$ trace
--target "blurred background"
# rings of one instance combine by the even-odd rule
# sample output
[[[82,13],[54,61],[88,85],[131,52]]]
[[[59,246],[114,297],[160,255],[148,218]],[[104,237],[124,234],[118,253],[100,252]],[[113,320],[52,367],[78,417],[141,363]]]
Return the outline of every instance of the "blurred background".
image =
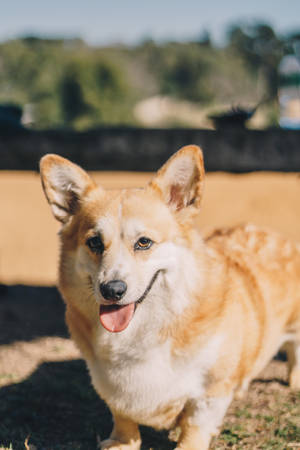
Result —
[[[58,233],[59,225],[52,216],[42,190],[38,172],[39,159],[46,153],[57,153],[83,166],[105,189],[144,186],[167,158],[184,145],[197,144],[203,149],[207,174],[204,201],[197,223],[203,235],[218,227],[250,222],[276,230],[293,240],[300,240],[300,0],[208,0],[154,0],[147,2],[132,0],[68,0],[47,2],[10,0],[1,3],[0,20],[0,415],[0,450],[54,450],[97,449],[97,436],[107,437],[111,428],[111,416],[92,389],[78,351],[70,340],[64,322],[64,306],[55,288],[59,255]],[[223,431],[213,444],[213,448],[292,448],[300,439],[300,397],[293,397],[284,383],[287,367],[281,362],[273,361],[244,402],[235,404],[226,419]],[[143,430],[144,450],[170,450],[174,448],[165,435]]]
[[[280,120],[280,89],[300,81],[300,5],[298,0],[269,0],[242,2],[236,0],[203,2],[195,0],[170,0],[141,3],[136,0],[128,0],[125,7],[120,0],[106,2],[91,0],[86,5],[79,1],[54,1],[47,3],[29,0],[25,3],[12,0],[1,9],[0,52],[0,103],[17,107],[10,110],[11,117],[25,126],[36,129],[55,128],[67,128],[82,130],[103,125],[124,125],[148,127],[213,127],[215,123],[210,116],[241,108],[249,115],[248,127],[255,128],[277,126]],[[299,125],[299,104],[289,104],[291,118],[297,116]],[[1,109],[0,118],[6,113]]]

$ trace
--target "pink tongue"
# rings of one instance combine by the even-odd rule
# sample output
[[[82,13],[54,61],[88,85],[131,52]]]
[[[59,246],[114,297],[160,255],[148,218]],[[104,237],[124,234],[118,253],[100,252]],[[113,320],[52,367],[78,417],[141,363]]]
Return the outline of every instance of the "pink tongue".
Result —
[[[133,316],[135,308],[135,304],[131,302],[131,304],[119,306],[115,305],[100,305],[100,321],[103,327],[107,330],[111,332],[120,332],[127,328]]]

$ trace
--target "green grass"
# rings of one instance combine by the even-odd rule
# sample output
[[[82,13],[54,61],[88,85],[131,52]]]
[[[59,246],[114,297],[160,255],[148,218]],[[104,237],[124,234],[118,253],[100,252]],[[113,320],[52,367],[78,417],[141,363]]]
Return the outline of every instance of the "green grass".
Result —
[[[244,401],[234,402],[229,411],[225,419],[221,433],[213,442],[212,448],[217,449],[230,448],[239,449],[243,449],[285,450],[290,448],[295,449],[300,447],[300,394],[291,392],[287,386],[283,386],[271,380],[263,383],[256,381],[250,386],[249,392]]]

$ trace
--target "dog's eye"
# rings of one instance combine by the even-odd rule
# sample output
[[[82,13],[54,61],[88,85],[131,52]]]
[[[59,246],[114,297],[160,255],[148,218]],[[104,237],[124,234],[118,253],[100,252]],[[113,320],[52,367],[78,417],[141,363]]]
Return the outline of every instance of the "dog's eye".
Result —
[[[93,253],[99,254],[103,253],[104,249],[104,245],[100,237],[98,236],[94,236],[90,238],[86,241],[86,243],[87,245]]]
[[[146,250],[150,248],[152,246],[153,242],[152,240],[146,237],[142,237],[135,243],[134,248],[136,250]]]

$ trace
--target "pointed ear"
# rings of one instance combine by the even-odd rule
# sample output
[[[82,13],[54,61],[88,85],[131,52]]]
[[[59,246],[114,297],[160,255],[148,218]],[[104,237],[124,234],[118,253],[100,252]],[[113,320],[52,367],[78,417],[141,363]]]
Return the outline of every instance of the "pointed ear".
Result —
[[[53,154],[48,154],[43,157],[40,162],[40,172],[44,191],[47,199],[50,205],[55,218],[63,223],[67,222],[70,216],[74,215],[77,210],[80,201],[86,192],[96,184],[93,181],[85,171],[75,164],[60,156]]]
[[[171,157],[162,167],[150,183],[150,187],[159,192],[165,202],[169,205],[172,210],[177,211],[192,205],[198,209],[202,199],[204,184],[204,172],[203,155],[201,149],[195,145],[190,145],[182,148]]]

